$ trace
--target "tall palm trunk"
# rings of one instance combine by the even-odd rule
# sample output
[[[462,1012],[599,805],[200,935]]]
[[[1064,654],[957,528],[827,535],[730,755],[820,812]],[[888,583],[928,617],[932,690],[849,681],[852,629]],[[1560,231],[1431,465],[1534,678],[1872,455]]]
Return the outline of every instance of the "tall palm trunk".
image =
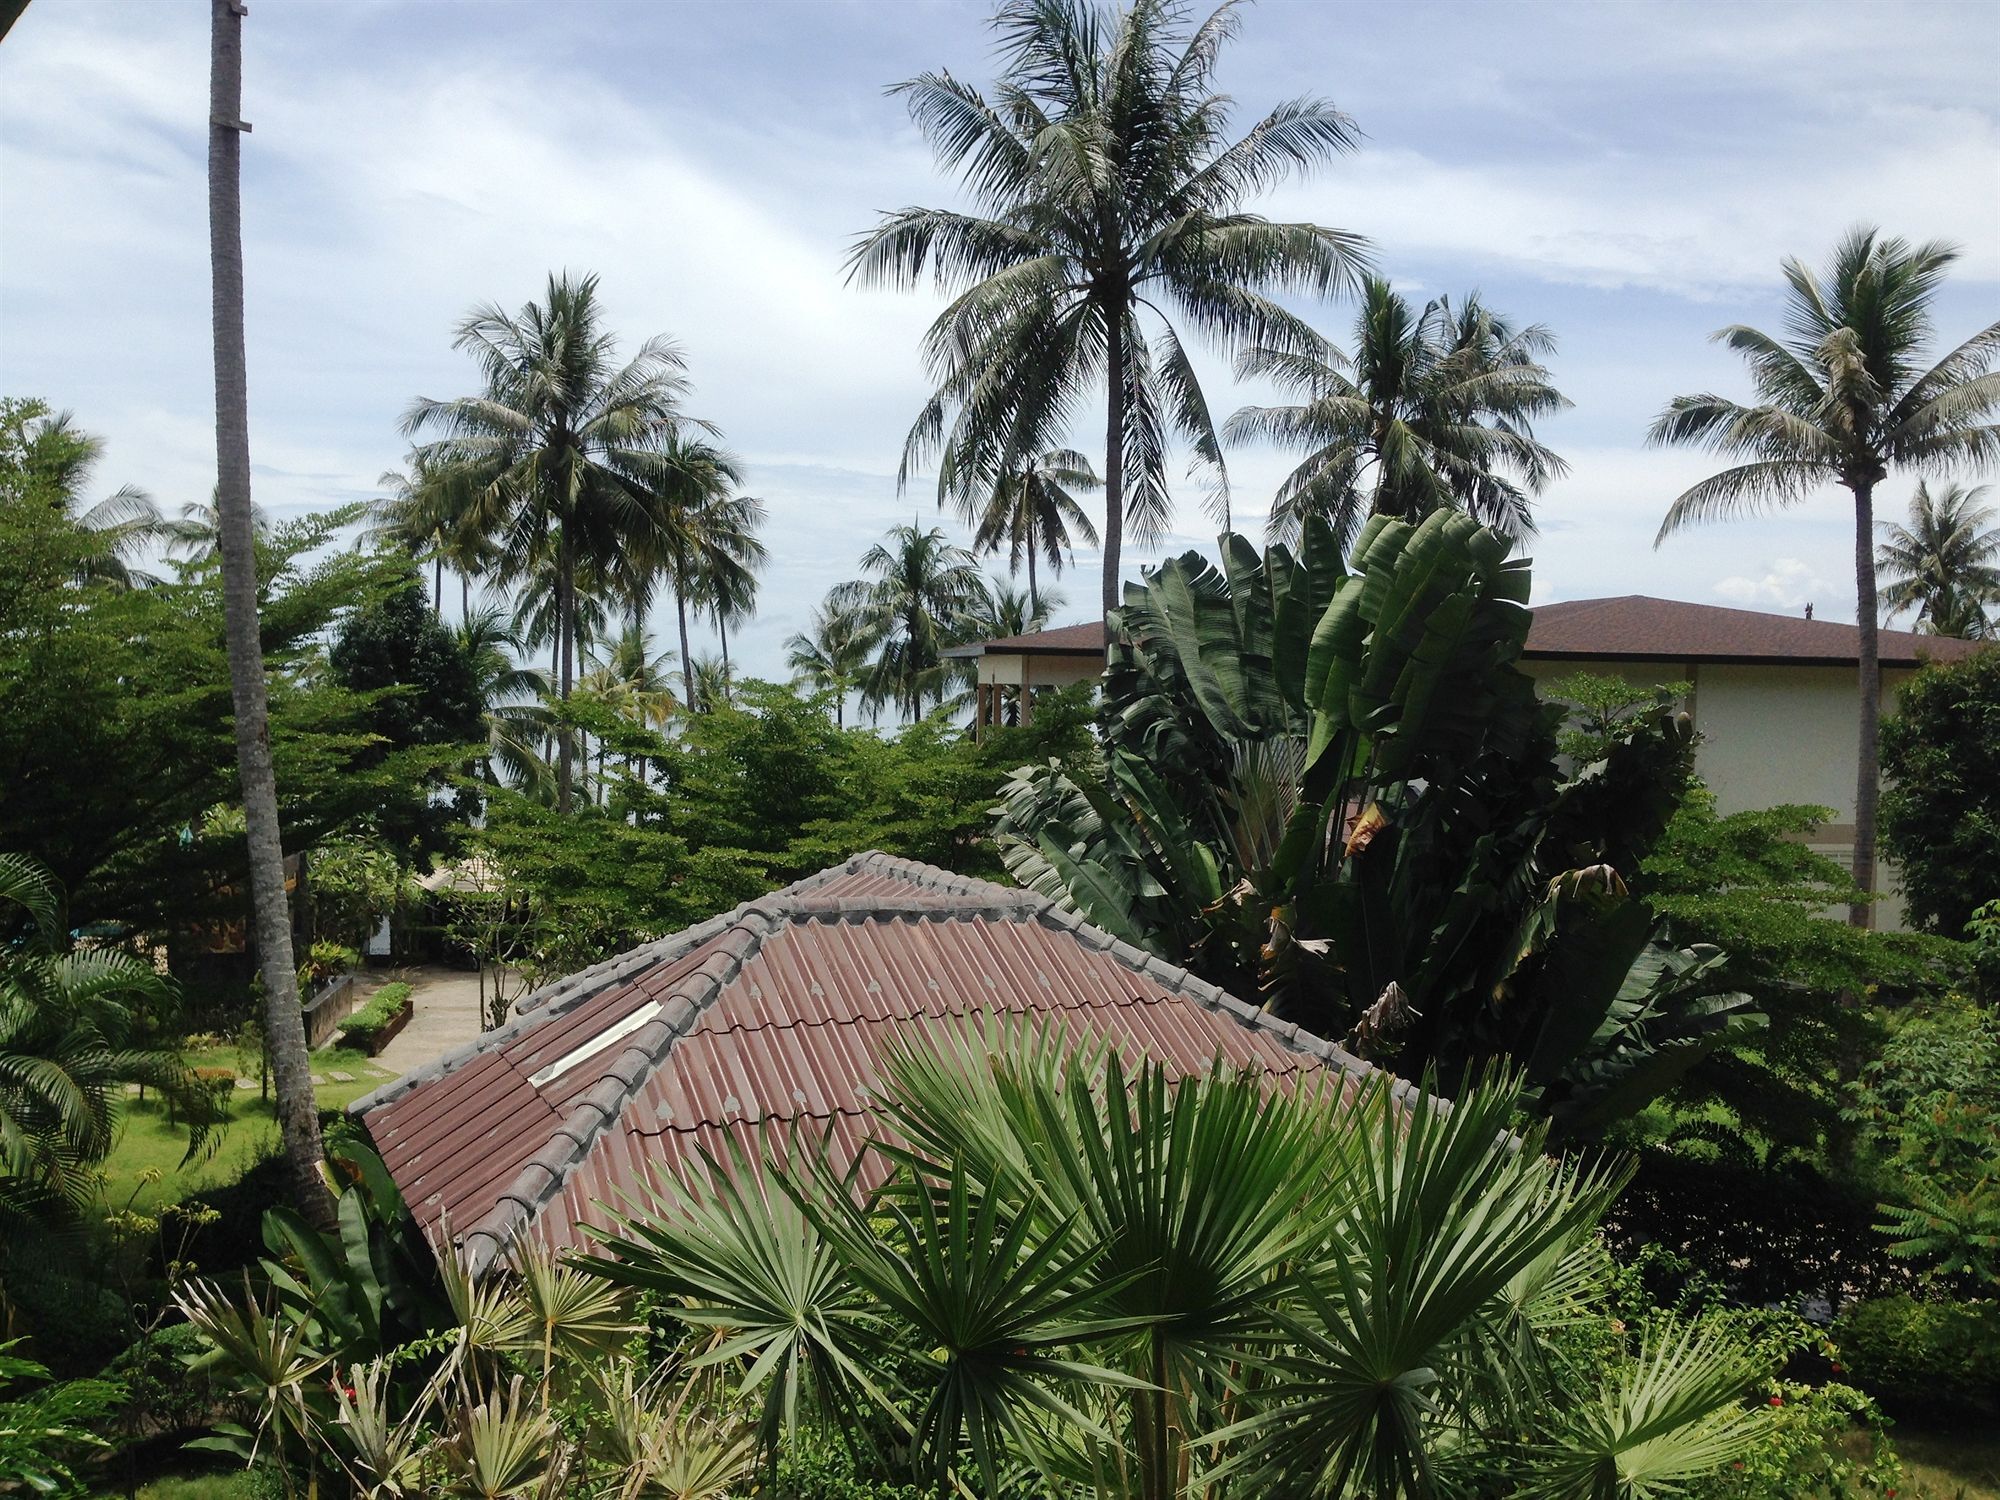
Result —
[[[730,659],[726,616],[718,613],[717,618],[724,682],[728,683],[730,676]]]
[[[1875,572],[1872,502],[1873,479],[1862,479],[1851,485],[1855,498],[1859,719],[1854,828],[1853,877],[1863,892],[1873,894],[1875,887],[1877,805],[1879,789],[1879,728],[1880,682],[1877,584]],[[1849,925],[1864,927],[1873,925],[1872,903],[1858,901],[1849,908]]]
[[[1037,574],[1036,543],[1038,539],[1031,524],[1029,535],[1029,544],[1027,550],[1027,569],[1029,588],[1030,615],[1038,618],[1040,614]]]
[[[684,560],[677,560],[673,583],[675,594],[682,679],[685,705],[690,711],[699,711],[700,707],[695,701],[686,604],[686,568]]]
[[[566,814],[572,810],[575,735],[566,715],[572,691],[576,624],[574,564],[566,540],[558,559],[557,608],[558,693],[564,716],[558,727],[558,812]]]
[[[434,559],[434,618],[442,619],[442,596],[444,561],[443,552],[439,549]]]
[[[1107,308],[1107,411],[1105,481],[1106,522],[1103,539],[1102,607],[1106,617],[1121,604],[1119,581],[1124,515],[1124,508],[1125,364],[1123,306],[1113,305]]]
[[[459,578],[461,589],[461,622],[462,626],[469,619],[470,575],[468,571],[460,571]]]
[[[264,990],[264,1032],[283,1143],[298,1209],[312,1223],[331,1228],[333,1204],[320,1172],[323,1156],[292,949],[257,604],[256,562],[250,488],[240,189],[242,12],[231,0],[212,0],[209,196],[216,408],[218,538],[222,561],[228,657],[239,769],[245,808],[255,939]]]

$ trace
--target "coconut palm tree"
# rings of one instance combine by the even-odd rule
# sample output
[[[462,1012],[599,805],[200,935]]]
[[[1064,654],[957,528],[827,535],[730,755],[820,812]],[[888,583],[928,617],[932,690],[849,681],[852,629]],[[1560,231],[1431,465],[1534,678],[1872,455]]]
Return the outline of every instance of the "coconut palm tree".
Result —
[[[951,542],[940,528],[922,529],[916,522],[894,528],[861,558],[860,568],[866,577],[836,586],[827,597],[828,609],[853,616],[857,630],[874,644],[875,659],[863,685],[863,703],[872,714],[889,704],[915,719],[922,716],[925,702],[942,703],[949,689],[949,672],[940,652],[961,637],[967,617],[986,590],[973,555]]]
[[[18,444],[21,468],[48,486],[48,492],[78,525],[98,536],[104,549],[87,561],[79,572],[78,583],[103,583],[122,588],[150,585],[158,580],[134,567],[135,561],[164,536],[164,524],[154,501],[137,486],[126,484],[94,503],[84,498],[104,451],[104,439],[79,429],[71,412],[52,414],[39,402],[22,402],[9,410],[10,443]]]
[[[814,610],[808,632],[795,633],[786,640],[787,663],[797,681],[808,683],[815,691],[832,694],[837,728],[844,728],[845,699],[863,680],[872,643],[854,614],[824,605]]]
[[[1987,610],[2000,602],[2000,528],[1994,528],[1995,508],[1981,503],[1990,487],[1948,483],[1934,493],[1926,482],[1919,482],[1909,506],[1909,525],[1882,523],[1883,541],[1878,547],[1876,565],[1884,585],[1882,599],[1885,618],[1913,609],[1920,625],[1934,633],[1971,639],[1985,638],[1995,630]]]
[[[219,495],[210,503],[186,502],[181,506],[178,518],[161,522],[160,533],[167,541],[169,554],[178,553],[194,562],[213,560],[221,553],[220,540],[224,524]],[[254,543],[260,545],[269,539],[273,529],[273,522],[266,508],[253,503],[250,507],[250,526]]]
[[[170,984],[150,966],[118,950],[72,951],[67,944],[56,887],[45,870],[20,856],[0,853],[0,1223],[78,1207],[89,1198],[95,1182],[87,1169],[104,1159],[114,1141],[114,1101],[127,1083],[157,1088],[192,1126],[195,1149],[214,1117],[213,1096],[175,1051],[147,1042],[147,1023],[174,999]]]
[[[1455,507],[1511,536],[1532,531],[1530,499],[1566,466],[1533,436],[1532,420],[1567,406],[1540,360],[1554,348],[1553,337],[1540,324],[1521,328],[1485,307],[1475,294],[1456,307],[1444,296],[1416,308],[1381,278],[1369,278],[1356,320],[1352,355],[1336,349],[1248,348],[1237,359],[1239,377],[1269,376],[1302,404],[1241,409],[1230,418],[1224,433],[1232,441],[1265,439],[1307,454],[1279,489],[1268,523],[1271,540],[1292,544],[1308,514],[1325,517],[1345,542],[1371,514],[1419,521],[1439,507]]]
[[[1101,483],[1085,456],[1073,450],[1059,449],[1025,459],[1001,473],[990,485],[959,497],[961,515],[974,529],[974,555],[1007,552],[1010,575],[1026,565],[1030,603],[1040,598],[1036,563],[1042,558],[1059,577],[1067,554],[1073,554],[1076,538],[1096,547],[1099,533],[1071,491],[1100,489]]]
[[[211,0],[211,85],[208,181],[217,449],[216,516],[225,608],[225,630],[241,790],[245,813],[255,941],[264,990],[264,1032],[277,1111],[294,1197],[307,1220],[323,1227],[331,1224],[333,1205],[321,1172],[323,1155],[291,940],[291,912],[286,891],[258,606],[256,520],[251,498],[240,194],[242,7],[227,0]]]
[[[485,779],[496,784],[505,781],[552,802],[555,776],[537,747],[547,745],[550,717],[546,705],[551,687],[547,673],[521,666],[516,656],[523,644],[501,609],[490,607],[474,611],[463,620],[458,631],[459,646],[471,666],[488,728],[489,745],[482,769]]]
[[[387,493],[369,504],[360,543],[365,546],[382,545],[397,547],[420,559],[428,557],[434,568],[434,614],[442,618],[443,576],[447,563],[458,573],[461,586],[461,621],[470,615],[470,580],[492,562],[490,544],[471,523],[473,494],[463,480],[463,471],[432,471],[420,450],[412,452],[406,470],[384,472],[377,482]]]
[[[767,561],[767,550],[757,534],[768,516],[764,503],[750,496],[736,495],[716,499],[700,516],[700,545],[695,557],[694,591],[719,631],[721,664],[726,678],[730,672],[728,633],[730,625],[745,622],[755,617],[758,588],[758,573]]]
[[[580,586],[593,570],[608,571],[628,555],[652,556],[670,524],[671,498],[690,481],[683,438],[689,428],[712,431],[680,410],[688,387],[681,352],[665,337],[649,338],[629,361],[618,361],[615,337],[603,328],[596,278],[551,274],[542,304],[529,303],[514,315],[492,305],[477,309],[459,325],[455,346],[473,355],[484,379],[480,394],[444,401],[419,398],[403,418],[405,434],[440,433],[420,450],[426,467],[466,484],[471,495],[470,526],[493,540],[495,578],[505,584],[540,573],[553,591],[557,696],[565,704],[573,687],[579,649]],[[565,721],[558,729],[558,807],[569,810],[576,736]]]
[[[1655,544],[1687,526],[1794,506],[1831,483],[1847,489],[1853,501],[1860,695],[1853,874],[1863,893],[1875,886],[1880,681],[1873,499],[1875,488],[1894,472],[1935,475],[2000,459],[2000,374],[1990,369],[2000,350],[2000,320],[1982,329],[1932,364],[1934,297],[1958,251],[1938,241],[1916,246],[1864,226],[1845,236],[1820,274],[1795,258],[1785,261],[1787,334],[1781,338],[1738,324],[1714,335],[1747,359],[1756,393],[1753,405],[1708,393],[1676,397],[1648,434],[1654,443],[1699,446],[1736,463],[1688,489],[1670,505]],[[1865,926],[1870,908],[1864,900],[1850,907],[1850,922]]]
[[[959,173],[974,211],[910,208],[887,214],[848,259],[852,280],[909,288],[931,277],[953,300],[929,330],[924,351],[936,388],[906,443],[904,477],[935,456],[942,500],[966,486],[961,476],[997,475],[1059,445],[1093,393],[1105,403],[1103,610],[1117,608],[1124,533],[1157,534],[1172,518],[1166,465],[1174,436],[1184,439],[1213,480],[1211,509],[1228,524],[1223,452],[1181,330],[1217,345],[1312,346],[1311,332],[1267,295],[1290,290],[1324,294],[1350,284],[1364,262],[1360,237],[1308,223],[1271,223],[1241,206],[1275,183],[1354,147],[1357,132],[1348,117],[1318,99],[1281,103],[1243,136],[1230,139],[1228,100],[1212,91],[1213,69],[1239,21],[1233,2],[1190,28],[1182,0],[1141,0],[1115,7],[1084,0],[1005,0],[994,20],[1002,67],[991,97],[945,72],[926,73],[896,87],[943,168]]]

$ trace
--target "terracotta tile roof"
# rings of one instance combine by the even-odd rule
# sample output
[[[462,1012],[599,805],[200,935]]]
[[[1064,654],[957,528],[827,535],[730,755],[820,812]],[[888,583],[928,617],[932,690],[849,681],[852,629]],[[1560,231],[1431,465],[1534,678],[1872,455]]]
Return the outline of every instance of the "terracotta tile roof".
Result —
[[[1524,654],[1531,659],[1611,659],[1729,663],[1854,664],[1858,659],[1858,628],[1839,622],[1633,595],[1541,605],[1535,609]],[[1878,633],[1879,660],[1886,666],[1916,666],[1922,658],[1955,661],[1978,649],[1978,642],[1885,629]]]
[[[1634,595],[1548,604],[1535,608],[1525,654],[1532,659],[1610,659],[1733,663],[1852,664],[1858,660],[1858,631],[1852,624]],[[976,656],[983,654],[1102,656],[1106,645],[1101,621],[955,647],[945,655]],[[1913,667],[1923,659],[1956,661],[1978,649],[1981,643],[1904,631],[1880,630],[1878,651],[1883,665]]]
[[[872,1099],[887,1041],[929,1020],[980,1013],[1031,1016],[1082,1039],[1101,1039],[1191,1072],[1221,1059],[1281,1076],[1325,1069],[1360,1078],[1371,1070],[1352,1056],[1092,927],[1040,896],[871,852],[705,923],[550,985],[523,1000],[506,1026],[349,1106],[362,1119],[419,1222],[430,1232],[446,1224],[477,1270],[488,1268],[522,1234],[555,1251],[579,1247],[655,1175],[715,1151],[731,1136],[781,1139],[796,1121],[828,1131],[835,1150],[852,1161],[871,1129]]]

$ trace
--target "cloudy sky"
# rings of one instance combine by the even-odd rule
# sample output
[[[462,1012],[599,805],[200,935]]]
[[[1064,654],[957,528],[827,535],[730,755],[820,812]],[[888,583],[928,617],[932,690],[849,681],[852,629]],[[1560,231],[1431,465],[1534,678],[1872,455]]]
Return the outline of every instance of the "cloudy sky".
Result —
[[[523,303],[555,268],[598,272],[613,325],[631,340],[665,331],[684,346],[697,388],[690,409],[721,424],[773,514],[762,618],[741,644],[750,669],[779,675],[782,640],[892,521],[936,514],[929,494],[895,492],[901,439],[925,392],[916,347],[933,301],[843,285],[842,252],[880,209],[952,199],[886,84],[933,67],[990,75],[983,0],[477,0],[258,0],[246,24],[245,217],[256,498],[284,514],[366,496],[403,454],[396,421],[412,397],[469,391],[471,366],[450,348],[452,323],[476,302]],[[1263,0],[1221,75],[1245,126],[1280,98],[1321,94],[1356,117],[1365,148],[1259,207],[1366,234],[1382,269],[1411,293],[1480,291],[1490,304],[1559,335],[1554,372],[1576,406],[1542,430],[1572,466],[1539,505],[1537,600],[1636,592],[1852,618],[1852,527],[1832,493],[1790,514],[1650,543],[1662,509],[1706,468],[1698,455],[1648,451],[1641,434],[1668,396],[1700,388],[1747,394],[1740,368],[1706,336],[1726,322],[1778,325],[1777,264],[1786,253],[1816,259],[1855,221],[1960,244],[1964,258],[1940,305],[1940,333],[1953,341],[2000,314],[2000,9],[1989,3],[1361,3]],[[204,186],[208,7],[199,0],[36,0],[0,48],[0,390],[43,396],[110,440],[103,487],[136,481],[169,506],[206,497],[213,481]],[[1230,457],[1241,522],[1252,528],[1286,461],[1251,448]],[[1212,544],[1190,486],[1175,537],[1149,555]],[[1210,361],[1214,407],[1269,399]],[[1079,616],[1095,596],[1093,557],[1066,586]],[[1344,339],[1352,304],[1306,310]]]

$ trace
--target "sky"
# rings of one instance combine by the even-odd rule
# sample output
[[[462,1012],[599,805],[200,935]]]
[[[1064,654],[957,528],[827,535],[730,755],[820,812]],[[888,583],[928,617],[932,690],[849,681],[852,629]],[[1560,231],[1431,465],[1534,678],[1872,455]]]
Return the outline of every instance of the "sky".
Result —
[[[881,210],[958,201],[887,85],[934,68],[984,83],[993,70],[984,0],[529,0],[258,0],[245,23],[244,212],[254,495],[282,517],[370,496],[407,449],[397,423],[413,397],[470,394],[476,374],[451,346],[453,325],[475,305],[536,299],[553,269],[597,273],[610,322],[629,347],[662,332],[682,346],[695,387],[687,409],[720,425],[771,516],[759,619],[731,642],[747,671],[783,676],[783,642],[888,526],[914,518],[964,534],[921,482],[897,492],[900,444],[927,391],[917,349],[936,297],[848,287],[842,257]],[[1479,291],[1489,306],[1555,332],[1554,378],[1575,404],[1538,431],[1570,464],[1537,504],[1535,601],[1636,593],[1853,619],[1852,508],[1832,490],[1784,514],[1652,540],[1665,506],[1712,461],[1644,445],[1647,424],[1675,393],[1750,394],[1740,363],[1708,336],[1730,322],[1781,327],[1779,263],[1788,254],[1816,262],[1858,221],[1963,250],[1937,312],[1946,345],[2000,316],[2000,10],[1987,0],[1886,3],[1348,3],[1269,0],[1249,7],[1219,75],[1243,130],[1280,99],[1317,95],[1352,115],[1362,148],[1253,207],[1366,235],[1378,267],[1413,298]],[[35,0],[0,47],[0,393],[42,397],[109,441],[98,487],[136,482],[172,512],[214,485],[205,180],[208,7],[197,0]],[[1238,528],[1252,533],[1291,459],[1251,446],[1228,453]],[[1171,537],[1126,554],[1126,570],[1214,540],[1190,481]],[[1212,409],[1275,400],[1211,350],[1201,360]],[[1081,551],[1059,620],[1092,614],[1099,559]],[[1353,301],[1295,306],[1347,343]],[[1899,512],[1912,485],[1893,479],[1877,503]]]

